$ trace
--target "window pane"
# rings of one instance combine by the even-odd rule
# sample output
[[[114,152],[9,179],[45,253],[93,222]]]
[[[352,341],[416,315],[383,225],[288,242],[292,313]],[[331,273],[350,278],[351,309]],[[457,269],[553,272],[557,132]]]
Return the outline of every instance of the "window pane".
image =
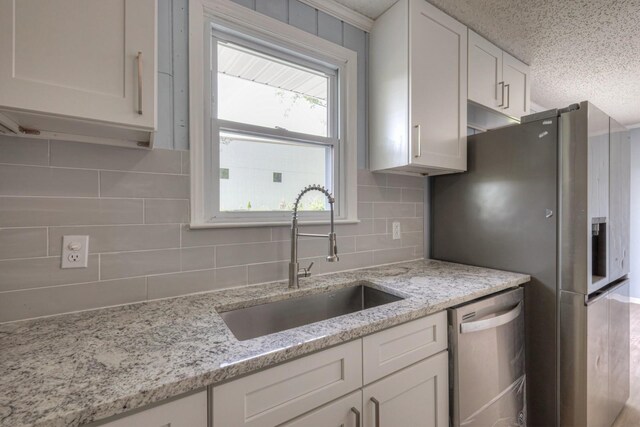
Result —
[[[243,211],[251,212],[260,211],[290,211],[297,195],[306,185],[319,184],[330,188],[330,166],[331,147],[319,145],[293,143],[252,137],[229,133],[220,133],[220,169],[227,169],[226,178],[220,177],[220,212]],[[310,192],[302,199],[301,210],[315,211],[328,209],[324,196],[318,192]]]
[[[283,128],[290,131],[328,137],[328,110],[327,105],[329,89],[329,79],[327,75],[317,71],[311,70],[225,42],[218,42],[218,117],[221,119],[272,128]]]

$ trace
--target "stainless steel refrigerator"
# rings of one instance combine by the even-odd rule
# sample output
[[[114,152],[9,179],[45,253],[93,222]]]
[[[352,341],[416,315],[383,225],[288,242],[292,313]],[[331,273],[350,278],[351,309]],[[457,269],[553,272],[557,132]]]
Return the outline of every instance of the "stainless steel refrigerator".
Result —
[[[525,334],[527,386],[527,426],[553,426],[608,427],[624,405],[629,393],[629,248],[630,144],[628,131],[588,101],[559,110],[552,110],[523,118],[523,123],[474,135],[468,138],[468,172],[431,178],[431,258],[527,273],[532,276],[532,282],[525,286]]]

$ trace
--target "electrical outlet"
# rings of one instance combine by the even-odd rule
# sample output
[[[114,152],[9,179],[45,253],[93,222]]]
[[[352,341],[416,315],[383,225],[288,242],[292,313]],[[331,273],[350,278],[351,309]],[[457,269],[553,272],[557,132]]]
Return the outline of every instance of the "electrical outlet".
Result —
[[[394,221],[392,224],[392,237],[395,241],[396,240],[401,238],[401,231],[400,222]]]
[[[84,236],[71,235],[67,236],[63,236],[61,266],[62,269],[71,268],[86,268],[88,261],[88,252],[89,236]]]

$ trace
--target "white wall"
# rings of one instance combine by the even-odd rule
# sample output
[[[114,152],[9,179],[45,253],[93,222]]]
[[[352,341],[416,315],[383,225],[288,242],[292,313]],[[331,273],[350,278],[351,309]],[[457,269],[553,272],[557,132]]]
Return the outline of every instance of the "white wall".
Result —
[[[635,298],[640,298],[640,128],[636,128],[631,131],[631,246],[630,250],[631,256],[631,266],[630,266],[632,277],[631,292],[631,296]]]

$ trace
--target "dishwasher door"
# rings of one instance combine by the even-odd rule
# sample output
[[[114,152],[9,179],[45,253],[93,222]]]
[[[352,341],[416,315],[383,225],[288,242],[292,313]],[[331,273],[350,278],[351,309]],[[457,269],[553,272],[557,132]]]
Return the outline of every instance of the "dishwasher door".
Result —
[[[451,418],[453,427],[526,426],[524,314],[523,289],[519,288],[487,297],[449,310],[450,378]]]

